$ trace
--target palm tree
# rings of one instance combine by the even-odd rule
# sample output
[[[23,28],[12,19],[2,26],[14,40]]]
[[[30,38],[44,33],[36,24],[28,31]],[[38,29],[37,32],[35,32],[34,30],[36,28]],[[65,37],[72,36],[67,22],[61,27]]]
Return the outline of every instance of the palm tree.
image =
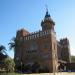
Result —
[[[12,41],[8,44],[11,51],[11,49],[15,50],[16,44],[16,38],[14,37],[10,40]]]
[[[17,40],[16,37],[13,37],[10,42],[9,44],[8,42],[9,48],[9,49],[14,51],[14,57],[17,49],[20,45],[18,38]]]
[[[15,59],[16,57],[16,51],[17,49],[20,45],[19,40],[15,37],[14,37],[10,40],[12,41],[8,44],[10,49],[10,50],[14,50],[14,60],[15,62],[19,60],[20,59]],[[21,62],[21,66],[22,68],[22,64]],[[16,64],[15,67],[16,68],[17,68]],[[22,57],[21,60],[22,62]]]
[[[16,39],[16,37],[14,37],[12,38],[10,43],[8,43],[10,50],[13,50],[11,49],[15,50],[17,46],[18,48],[19,46],[19,41],[20,40]]]
[[[0,61],[4,60],[4,59],[8,56],[6,52],[6,48],[2,45],[0,45]]]
[[[8,42],[9,48],[9,49],[14,51],[14,55],[15,57],[15,53],[17,52],[15,52],[18,45],[17,41],[15,37],[13,37],[10,42],[9,44]]]
[[[0,45],[0,54],[1,54],[5,53],[7,56],[6,49],[3,45]]]

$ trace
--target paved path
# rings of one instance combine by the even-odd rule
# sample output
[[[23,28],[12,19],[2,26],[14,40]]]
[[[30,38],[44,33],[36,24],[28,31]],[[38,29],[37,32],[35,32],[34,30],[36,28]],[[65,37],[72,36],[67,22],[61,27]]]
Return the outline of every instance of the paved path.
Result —
[[[21,74],[24,75],[75,75],[75,72],[70,73],[72,72],[68,72],[66,73],[54,73],[56,74],[52,73],[46,73],[34,74]]]

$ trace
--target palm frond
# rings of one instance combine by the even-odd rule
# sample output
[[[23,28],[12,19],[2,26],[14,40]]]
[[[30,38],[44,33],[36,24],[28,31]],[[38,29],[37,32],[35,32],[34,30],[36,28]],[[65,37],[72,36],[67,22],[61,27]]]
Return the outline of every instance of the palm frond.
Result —
[[[0,47],[0,52],[2,55],[4,52],[7,56],[6,49],[2,44]]]
[[[12,38],[10,43],[8,43],[9,47],[10,50],[15,49],[16,39],[14,36],[13,38]]]
[[[0,47],[0,51],[5,50],[7,49],[2,45]]]

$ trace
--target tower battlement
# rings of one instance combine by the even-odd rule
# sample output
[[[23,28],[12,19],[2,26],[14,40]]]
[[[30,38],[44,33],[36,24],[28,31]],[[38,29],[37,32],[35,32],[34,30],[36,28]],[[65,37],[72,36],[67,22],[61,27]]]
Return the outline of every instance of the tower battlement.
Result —
[[[26,34],[24,36],[20,36],[20,39],[25,41],[28,40],[37,39],[42,37],[46,37],[45,38],[50,34],[55,35],[57,33],[54,31],[49,29],[44,31],[39,31]],[[19,33],[18,33],[19,35],[23,33]],[[26,32],[22,32],[24,33]]]
[[[64,39],[60,39],[60,44],[63,45],[69,45],[69,40],[66,38],[62,38]]]

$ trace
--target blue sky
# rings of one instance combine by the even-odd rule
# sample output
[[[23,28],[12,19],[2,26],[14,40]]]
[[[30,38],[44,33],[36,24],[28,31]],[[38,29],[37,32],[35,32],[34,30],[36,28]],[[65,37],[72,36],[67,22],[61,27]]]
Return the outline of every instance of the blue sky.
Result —
[[[72,56],[73,55],[75,55],[75,0],[0,0],[0,44],[5,45],[6,47],[9,51],[7,51],[8,55],[12,57],[13,57],[13,51],[10,51],[9,49],[8,43],[10,42],[11,38],[15,36],[16,35],[16,31],[19,29],[24,28],[28,30],[30,32],[32,32],[40,30],[41,28],[40,24],[42,19],[44,18],[46,11],[46,7],[45,7],[47,4],[49,12],[52,18],[55,22],[56,23],[55,28],[55,30],[57,34],[57,39],[59,40],[61,38],[68,37],[68,38],[70,42],[70,47]]]

